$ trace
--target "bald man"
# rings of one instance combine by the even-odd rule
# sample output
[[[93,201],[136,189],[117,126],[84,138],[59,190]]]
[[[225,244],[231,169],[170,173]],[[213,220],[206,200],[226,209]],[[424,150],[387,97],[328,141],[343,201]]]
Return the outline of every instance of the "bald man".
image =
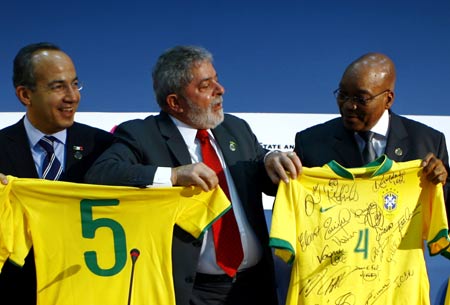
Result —
[[[309,128],[296,134],[295,141],[295,151],[301,159],[303,166],[310,167],[321,166],[333,160],[348,168],[363,166],[366,162],[363,158],[363,151],[366,143],[363,137],[363,133],[369,131],[374,132],[371,141],[375,151],[374,158],[384,154],[394,161],[407,161],[417,159],[423,159],[423,172],[429,180],[436,184],[440,182],[444,183],[444,193],[448,199],[448,173],[449,169],[448,156],[444,134],[423,124],[395,114],[391,110],[395,96],[394,92],[396,77],[395,66],[391,59],[384,54],[376,53],[368,53],[353,61],[345,70],[335,94],[341,117],[326,122]],[[447,203],[447,215],[449,213]]]

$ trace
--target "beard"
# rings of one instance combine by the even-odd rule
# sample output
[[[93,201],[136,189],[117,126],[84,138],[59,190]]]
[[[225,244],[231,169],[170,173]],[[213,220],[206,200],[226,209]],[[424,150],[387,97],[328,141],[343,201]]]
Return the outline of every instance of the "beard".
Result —
[[[203,109],[190,100],[185,98],[186,102],[188,105],[190,110],[187,114],[187,118],[191,123],[190,125],[194,126],[199,129],[212,129],[219,125],[219,124],[223,122],[224,118],[224,113],[222,107],[219,111],[215,111],[214,108],[217,104],[223,103],[223,98],[220,96],[212,101],[207,109]]]

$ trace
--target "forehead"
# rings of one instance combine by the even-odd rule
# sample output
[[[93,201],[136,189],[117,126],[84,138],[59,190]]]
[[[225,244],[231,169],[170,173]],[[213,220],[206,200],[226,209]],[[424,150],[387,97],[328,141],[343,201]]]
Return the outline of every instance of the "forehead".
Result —
[[[373,66],[362,65],[364,66],[356,66],[353,68],[346,71],[343,76],[341,80],[340,85],[341,89],[352,91],[366,92],[370,93],[379,90],[380,88],[384,88],[385,84],[386,76],[384,72],[380,70]]]
[[[55,50],[43,50],[35,53],[32,57],[34,73],[36,80],[63,79],[61,80],[73,78],[77,75],[76,74],[75,68],[71,59],[63,52]]]
[[[192,68],[191,73],[192,71],[193,81],[200,81],[216,77],[216,72],[213,65],[210,61],[200,61],[195,64]]]

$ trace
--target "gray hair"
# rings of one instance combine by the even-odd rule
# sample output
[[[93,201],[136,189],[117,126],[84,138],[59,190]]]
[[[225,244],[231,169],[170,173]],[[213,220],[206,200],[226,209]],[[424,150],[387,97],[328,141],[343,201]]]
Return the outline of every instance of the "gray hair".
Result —
[[[164,110],[167,106],[166,101],[167,96],[171,94],[183,94],[185,87],[193,80],[192,69],[199,63],[206,61],[212,63],[213,59],[212,54],[204,48],[196,46],[176,46],[164,52],[159,58],[152,71],[153,87],[156,99],[160,108]]]

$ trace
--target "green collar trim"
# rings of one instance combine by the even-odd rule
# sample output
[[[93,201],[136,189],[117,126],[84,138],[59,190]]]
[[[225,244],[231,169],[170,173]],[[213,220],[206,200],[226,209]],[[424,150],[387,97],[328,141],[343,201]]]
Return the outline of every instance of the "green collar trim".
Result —
[[[335,161],[334,160],[330,161],[327,165],[336,174],[344,178],[355,180],[356,176],[361,177],[359,176],[368,177],[373,177],[384,174],[391,169],[394,161],[390,159],[384,154],[375,160],[358,169],[362,169],[361,171],[348,169],[344,167]]]

